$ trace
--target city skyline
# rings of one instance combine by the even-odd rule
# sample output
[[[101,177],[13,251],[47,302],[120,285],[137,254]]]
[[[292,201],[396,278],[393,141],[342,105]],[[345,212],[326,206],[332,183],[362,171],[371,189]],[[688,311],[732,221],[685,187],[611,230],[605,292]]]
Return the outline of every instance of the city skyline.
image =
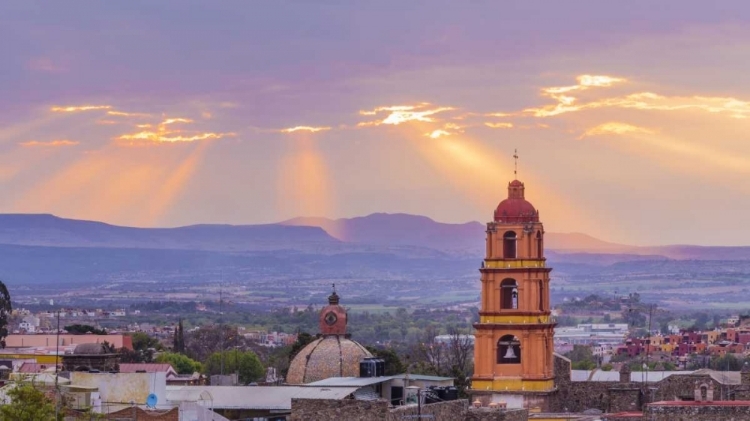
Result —
[[[352,217],[378,212],[421,214],[448,223],[489,220],[513,175],[513,153],[519,149],[518,178],[527,184],[527,198],[539,209],[549,232],[583,232],[608,241],[640,245],[669,244],[748,245],[740,226],[748,206],[750,86],[741,79],[750,69],[748,31],[741,2],[727,3],[710,11],[676,2],[655,6],[647,1],[624,4],[579,3],[576,7],[538,2],[478,3],[469,7],[449,2],[353,4],[345,3],[204,4],[130,2],[126,5],[92,3],[85,11],[51,3],[14,2],[0,6],[0,34],[4,38],[0,108],[0,212],[41,213],[134,226],[175,226],[202,223],[248,224],[277,222],[299,216]]]

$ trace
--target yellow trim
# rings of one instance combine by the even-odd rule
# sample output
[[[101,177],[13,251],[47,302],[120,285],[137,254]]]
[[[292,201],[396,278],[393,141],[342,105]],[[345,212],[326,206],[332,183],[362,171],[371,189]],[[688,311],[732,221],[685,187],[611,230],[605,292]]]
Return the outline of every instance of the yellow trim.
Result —
[[[528,380],[517,378],[499,378],[492,380],[472,380],[472,390],[483,391],[513,392],[536,391],[547,391],[554,388],[554,380]]]
[[[527,324],[550,323],[550,315],[482,315],[480,318],[480,323],[498,323],[521,324]]]
[[[538,259],[528,260],[519,259],[517,260],[484,260],[484,268],[497,269],[506,269],[529,268],[545,268],[546,264],[544,260],[536,260]]]
[[[0,358],[9,359],[34,359],[40,364],[54,364],[56,359],[55,355],[43,354],[0,354]]]

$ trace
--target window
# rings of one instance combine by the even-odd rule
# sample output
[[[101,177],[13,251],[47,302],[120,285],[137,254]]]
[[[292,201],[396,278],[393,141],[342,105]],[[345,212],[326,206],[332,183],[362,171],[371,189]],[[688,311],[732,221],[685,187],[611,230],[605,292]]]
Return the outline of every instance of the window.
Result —
[[[516,281],[513,279],[506,279],[501,282],[501,309],[518,309],[518,290]]]
[[[517,257],[516,248],[516,233],[512,231],[507,231],[503,236],[503,257],[507,259],[514,259]]]
[[[543,245],[541,231],[537,231],[536,236],[537,259],[538,258],[542,258],[543,256]]]
[[[539,311],[544,311],[544,300],[545,296],[543,295],[545,294],[544,287],[544,282],[543,280],[539,280]]]
[[[521,357],[520,342],[514,335],[505,335],[498,340],[497,353],[497,364],[517,364],[521,362]]]

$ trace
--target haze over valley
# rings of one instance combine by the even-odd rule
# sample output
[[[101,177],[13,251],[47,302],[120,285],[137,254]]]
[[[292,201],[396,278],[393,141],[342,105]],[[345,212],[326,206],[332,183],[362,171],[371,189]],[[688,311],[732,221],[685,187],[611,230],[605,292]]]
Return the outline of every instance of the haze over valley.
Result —
[[[479,295],[478,269],[483,255],[485,228],[482,223],[442,224],[424,216],[379,213],[351,219],[297,218],[276,224],[235,226],[206,224],[174,228],[130,228],[92,221],[71,220],[44,214],[0,214],[0,260],[8,285],[18,291],[14,299],[34,304],[52,298],[58,303],[122,306],[155,299],[169,301],[216,301],[218,291],[224,289],[233,302],[251,308],[264,309],[320,303],[334,282],[348,294],[347,301],[353,308],[372,309],[383,306],[424,307],[477,304]],[[545,234],[548,264],[553,267],[552,302],[598,293],[627,294],[635,291],[667,308],[683,308],[699,300],[708,307],[741,305],[740,295],[727,295],[732,287],[745,292],[750,286],[750,247],[661,246],[643,247],[610,243],[581,233],[549,233]]]

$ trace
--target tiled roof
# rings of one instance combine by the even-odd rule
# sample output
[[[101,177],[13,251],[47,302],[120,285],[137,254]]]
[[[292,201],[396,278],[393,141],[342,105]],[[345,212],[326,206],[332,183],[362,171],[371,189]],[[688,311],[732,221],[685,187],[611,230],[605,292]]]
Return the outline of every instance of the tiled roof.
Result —
[[[303,384],[310,383],[333,377],[354,377],[359,376],[359,364],[362,359],[373,356],[359,343],[346,338],[342,335],[328,335],[313,341],[300,351],[291,362],[286,380],[288,384]]]

